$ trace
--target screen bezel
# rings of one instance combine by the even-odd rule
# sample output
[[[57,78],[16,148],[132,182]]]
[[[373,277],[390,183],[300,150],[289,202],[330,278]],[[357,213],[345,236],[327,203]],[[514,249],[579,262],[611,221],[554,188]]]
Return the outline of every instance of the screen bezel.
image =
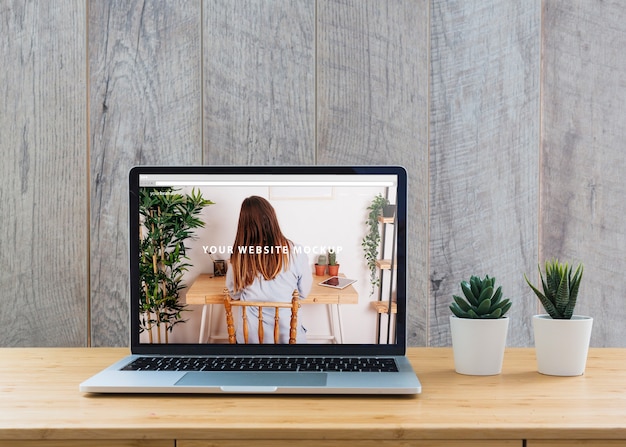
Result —
[[[131,350],[133,354],[154,355],[166,354],[187,355],[289,355],[293,356],[312,355],[403,355],[406,350],[406,321],[407,316],[406,275],[406,255],[407,177],[406,170],[400,166],[222,166],[205,166],[136,166],[129,171],[129,224],[130,306],[130,336]],[[397,245],[396,250],[397,312],[395,316],[396,344],[330,344],[262,345],[200,344],[196,343],[180,344],[150,344],[140,343],[139,318],[139,265],[136,261],[139,257],[139,238],[134,235],[139,234],[139,191],[141,174],[188,174],[257,175],[261,174],[282,175],[393,175],[397,176],[397,191],[396,228]]]

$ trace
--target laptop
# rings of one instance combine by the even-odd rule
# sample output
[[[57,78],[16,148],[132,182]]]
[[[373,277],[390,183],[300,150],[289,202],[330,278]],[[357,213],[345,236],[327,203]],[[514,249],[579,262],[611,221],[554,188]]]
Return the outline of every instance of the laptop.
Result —
[[[144,393],[419,394],[422,387],[406,356],[407,288],[406,260],[407,172],[399,166],[184,166],[137,166],[129,172],[129,193],[130,355],[82,382],[78,389],[88,393]],[[229,261],[235,250],[259,249],[234,245],[243,201],[249,197],[261,197],[271,205],[283,233],[299,256],[298,284],[304,284],[296,324],[306,337],[293,344],[285,342],[248,343],[228,337],[230,327],[244,325],[238,315],[227,324],[223,297],[235,274]],[[172,217],[177,202],[189,204],[187,222],[191,228],[170,238],[171,247],[157,269],[158,248],[149,247],[149,235],[157,234],[155,226]],[[314,266],[332,251],[339,267],[339,274],[317,273]],[[395,212],[387,219],[370,216],[371,208],[383,204],[395,205]],[[340,290],[318,285],[334,275],[354,281]],[[153,218],[163,207],[171,210],[160,221]],[[366,249],[371,239],[376,249],[366,257]],[[200,295],[204,304],[189,305]],[[199,325],[203,333],[194,332]],[[274,324],[270,320],[259,325]]]

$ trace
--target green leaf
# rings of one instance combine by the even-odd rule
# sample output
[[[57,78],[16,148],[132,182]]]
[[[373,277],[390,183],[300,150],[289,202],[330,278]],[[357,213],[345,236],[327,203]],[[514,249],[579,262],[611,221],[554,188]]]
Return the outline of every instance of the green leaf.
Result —
[[[493,298],[499,300],[501,298],[502,294],[502,288],[503,287],[499,286],[494,293]],[[491,286],[494,287],[495,285]]]
[[[479,315],[483,315],[488,314],[491,306],[491,302],[490,298],[487,298],[480,302],[480,304],[475,312]]]
[[[501,317],[503,312],[502,313],[502,309],[498,308],[496,309],[488,314],[487,313],[487,318],[493,319],[497,319]]]
[[[501,308],[505,305],[508,300],[506,299],[491,304],[489,311],[492,312],[499,308]]]
[[[547,289],[544,284],[545,296],[554,304],[556,304],[556,298],[561,280],[562,274],[562,269],[559,265],[557,259],[551,262],[547,261],[546,264],[546,277]]]
[[[496,291],[493,296],[491,300],[491,305],[493,309],[499,302],[502,296],[502,288],[500,285]]]
[[[474,306],[478,306],[479,302],[478,303],[477,296],[479,295],[474,295],[472,291],[471,287],[469,283],[465,281],[461,281],[461,288],[465,296],[470,304]]]
[[[506,301],[508,301],[504,306],[497,310],[501,310],[501,316],[503,316],[508,312],[512,305],[512,304],[513,303],[508,300],[503,300],[503,304]]]
[[[473,295],[477,298],[481,295],[481,290],[479,284],[479,278],[473,275],[470,279],[470,284]]]
[[[479,303],[483,304],[482,303],[486,300],[489,300],[489,303],[493,294],[493,288],[491,285],[482,290],[482,291],[478,299]]]
[[[449,307],[453,314],[459,318],[471,318],[467,313],[460,308],[458,306],[456,303],[452,303]]]
[[[570,283],[570,295],[568,304],[566,308],[563,313],[563,317],[566,319],[571,319],[577,301],[577,297],[580,283],[582,278],[583,267],[580,263]]]
[[[456,303],[462,310],[466,312],[471,308],[469,304],[462,298],[458,296],[454,295],[453,294],[453,298]]]
[[[569,276],[566,271],[562,276],[557,290],[555,303],[554,304],[559,313],[563,314],[569,302],[569,291],[570,287],[569,280]]]
[[[541,301],[545,300],[547,299],[545,295],[534,286],[529,280],[525,274],[524,273],[524,277],[526,281],[529,286],[540,300]],[[545,286],[544,289],[545,291]]]
[[[530,282],[526,275],[524,273],[524,278],[529,286],[533,291],[538,298],[541,304],[547,313],[554,319],[560,318],[560,314],[549,299],[540,291],[532,284]],[[544,286],[544,290],[546,289],[546,285],[544,281],[540,270],[540,275]]]
[[[547,313],[554,319],[563,319],[563,316],[561,314],[551,301],[544,297],[543,299],[540,298],[541,303]]]
[[[481,317],[472,309],[470,309],[467,313],[470,317],[476,319]]]

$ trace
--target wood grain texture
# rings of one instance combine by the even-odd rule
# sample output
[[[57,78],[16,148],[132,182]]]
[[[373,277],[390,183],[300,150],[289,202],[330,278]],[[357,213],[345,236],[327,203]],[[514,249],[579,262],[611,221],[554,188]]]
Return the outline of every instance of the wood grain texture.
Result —
[[[10,447],[240,447],[243,443],[255,447],[292,447],[296,442],[299,447],[332,447],[348,444],[347,440],[292,440],[279,439],[257,440],[213,440],[209,441],[201,440],[101,440],[97,441],[85,440],[65,440],[55,441],[51,440],[39,441],[11,441]],[[523,440],[498,440],[494,441],[486,440],[445,440],[441,441],[423,440],[400,441],[396,440],[366,440],[352,441],[348,443],[353,447],[524,447]],[[618,447],[624,445],[618,441],[602,441],[594,440],[587,442],[558,443],[552,444],[548,441],[532,445],[536,447],[576,447],[580,446],[607,447]]]
[[[543,46],[544,60],[543,83],[543,111],[541,205],[541,260],[557,257],[562,261],[581,262],[586,266],[575,313],[594,316],[594,325],[591,344],[597,346],[626,346],[626,307],[622,304],[626,284],[626,227],[624,223],[626,187],[626,161],[623,148],[626,137],[624,122],[626,98],[626,84],[624,76],[626,69],[626,10],[620,1],[592,2],[550,1],[544,2]]]
[[[137,164],[201,164],[201,124],[200,3],[192,0],[167,1],[129,1],[89,2],[90,129],[91,223],[90,245],[92,341],[93,346],[123,346],[128,344],[128,218],[127,199],[128,169]]]
[[[464,2],[437,0],[295,0],[245,0],[101,1],[63,0],[52,2],[0,1],[0,8],[0,144],[2,155],[0,199],[0,263],[2,346],[85,345],[90,334],[94,345],[127,345],[127,171],[137,163],[200,164],[402,164],[409,170],[409,344],[414,345],[448,345],[448,304],[460,281],[472,274],[493,274],[514,301],[509,346],[531,346],[530,316],[539,309],[521,274],[536,276],[536,264],[551,256],[586,264],[578,311],[595,317],[593,346],[626,346],[625,308],[619,304],[624,284],[626,242],[622,144],[624,136],[626,13],[620,1],[553,0]]]
[[[185,446],[184,442],[206,440],[232,447],[234,440],[245,446],[268,446],[270,441],[277,441],[278,446],[298,445],[312,446],[316,440],[323,447],[334,445],[373,447],[372,440],[382,447],[437,446],[465,446],[477,447],[479,441],[515,441],[521,447],[524,439],[580,441],[594,440],[593,446],[612,445],[606,441],[626,441],[626,395],[623,391],[626,380],[626,349],[590,349],[585,375],[565,378],[542,375],[536,371],[535,354],[533,348],[510,348],[505,351],[502,373],[494,376],[469,376],[455,373],[452,348],[410,348],[407,354],[424,388],[419,396],[279,395],[218,394],[209,396],[175,394],[165,395],[88,395],[80,392],[77,384],[128,354],[127,348],[18,349],[0,349],[3,362],[0,373],[0,391],[0,445],[11,444],[12,440],[153,440],[176,440],[176,446]]]
[[[1,183],[0,192],[0,309],[0,346],[85,346],[87,341],[87,195],[85,140],[86,112],[85,41],[76,37],[85,34],[84,2],[63,0],[58,2],[36,2],[0,1],[0,118]]]
[[[449,306],[453,294],[460,294],[459,282],[474,274],[495,276],[505,295],[513,300],[508,346],[526,346],[531,340],[530,316],[535,312],[535,301],[530,297],[522,275],[537,265],[537,206],[538,192],[540,41],[541,1],[519,3],[500,0],[481,2],[451,2],[434,0],[431,8],[430,187],[430,345],[449,345]]]
[[[590,439],[588,440],[528,440],[525,445],[527,447],[622,447],[625,445],[625,441],[621,440],[606,440]]]
[[[175,440],[160,440],[156,439],[144,440],[109,440],[91,440],[87,439],[71,440],[63,439],[65,440],[22,440],[20,441],[10,440],[10,447],[177,447]],[[0,441],[0,447],[4,445]]]
[[[340,440],[336,439],[312,440],[300,440],[271,439],[267,440],[256,440],[248,444],[255,447],[291,447],[296,442],[299,447],[334,447],[348,444],[352,447],[523,447],[523,440],[517,440],[405,440]],[[191,440],[176,440],[176,447],[240,447],[242,440],[223,440],[213,441]],[[22,447],[19,443],[14,447]],[[604,447],[603,443],[598,447]]]
[[[405,166],[409,174],[408,277],[409,312],[408,341],[410,345],[423,345],[427,342],[428,172],[428,1],[322,1],[318,1],[317,49],[318,56],[317,65],[317,162],[321,164],[397,164]]]
[[[204,162],[208,164],[274,165],[287,164],[312,164],[315,160],[315,2],[308,0],[285,1],[265,0],[249,0],[233,2],[229,0],[203,0],[203,38]]]

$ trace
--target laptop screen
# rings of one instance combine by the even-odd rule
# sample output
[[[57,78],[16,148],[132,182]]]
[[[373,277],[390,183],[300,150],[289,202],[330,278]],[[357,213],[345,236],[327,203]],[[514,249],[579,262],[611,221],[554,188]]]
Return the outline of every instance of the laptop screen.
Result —
[[[406,174],[403,168],[390,166],[350,167],[309,166],[305,167],[153,167],[134,167],[130,174],[131,343],[135,353],[288,354],[403,354],[405,349],[406,311],[405,260],[406,252]],[[292,326],[292,308],[263,307],[260,321],[258,307],[233,306],[228,317],[224,300],[291,303],[294,290],[297,294],[297,312]]]

